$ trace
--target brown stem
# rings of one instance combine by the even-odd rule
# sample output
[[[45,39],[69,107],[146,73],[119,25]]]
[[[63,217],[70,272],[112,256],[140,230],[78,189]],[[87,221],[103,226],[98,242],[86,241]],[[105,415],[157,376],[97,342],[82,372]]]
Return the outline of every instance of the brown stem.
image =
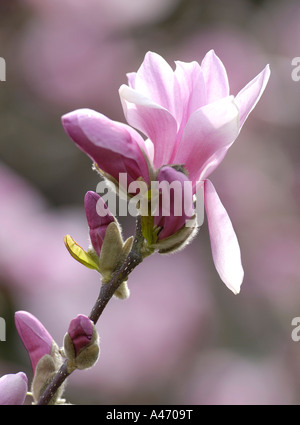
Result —
[[[131,251],[122,265],[114,274],[110,282],[101,286],[100,293],[90,314],[89,318],[96,324],[107,304],[120,284],[126,279],[136,266],[142,262],[143,258],[142,251],[144,240],[141,227],[141,217],[138,215],[136,223],[136,232]],[[40,398],[37,404],[40,405],[47,405],[51,400],[59,388],[65,380],[72,372],[68,372],[67,364],[67,360],[66,360],[43,393]]]

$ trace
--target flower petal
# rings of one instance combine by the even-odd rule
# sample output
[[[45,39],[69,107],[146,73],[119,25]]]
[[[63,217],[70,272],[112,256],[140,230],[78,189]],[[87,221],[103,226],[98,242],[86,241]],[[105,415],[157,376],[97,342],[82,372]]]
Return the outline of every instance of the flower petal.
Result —
[[[176,140],[177,134],[177,123],[175,119],[169,111],[142,94],[131,88],[125,85],[122,85],[119,90],[120,97],[127,122],[134,127],[143,133],[151,140],[154,145],[154,166],[158,168],[163,165],[169,163],[172,155]]]
[[[264,91],[269,79],[270,75],[270,68],[268,64],[260,74],[259,74],[252,80],[239,92],[235,98],[236,103],[240,110],[240,129],[241,129],[245,121],[250,113],[254,108],[259,100]]]
[[[173,70],[170,66],[159,54],[152,52],[147,52],[143,62],[136,74],[135,83],[135,89],[150,99],[155,103],[166,109],[174,116],[176,116],[176,110],[177,106],[176,97],[176,81]]]
[[[213,102],[223,97],[229,96],[229,86],[227,74],[226,70],[222,62],[219,58],[215,53],[214,50],[210,50],[205,56],[201,64],[202,69],[206,87],[207,103]]]
[[[180,61],[176,61],[176,66],[175,75],[177,82],[178,91],[177,98],[179,109],[176,113],[176,117],[178,125],[178,133],[176,141],[177,145],[174,146],[173,151],[173,156],[176,155],[177,148],[186,124],[189,118],[192,114],[195,111],[206,104],[206,95],[205,84],[201,67],[197,62],[186,63]],[[172,157],[170,162],[174,162]]]
[[[74,345],[75,353],[77,355],[81,349],[85,347],[90,344],[92,338],[93,332],[93,325],[90,319],[86,315],[79,314],[69,323],[68,333]]]
[[[189,173],[189,179],[194,182],[198,180],[201,175],[201,179],[207,177],[202,175],[202,171],[206,169],[208,165],[207,161],[213,156],[214,161],[218,160],[218,154],[216,159],[216,154],[226,147],[228,149],[237,137],[239,129],[239,114],[237,106],[235,105],[233,96],[221,99],[215,102],[204,106],[193,113],[188,122],[185,129],[176,155],[174,159],[174,163],[179,164],[184,164]],[[223,159],[224,155],[221,155],[219,159]]]
[[[241,255],[238,241],[229,217],[217,194],[213,185],[209,180],[206,180],[204,188],[205,206],[207,216],[209,232],[211,244],[212,254],[215,266],[222,280],[230,290],[236,294],[240,292],[240,287],[243,281],[244,273],[241,262]]]
[[[25,400],[28,388],[28,380],[26,374],[21,372],[14,374],[9,374],[5,375],[0,378],[0,405],[23,405]]]
[[[128,173],[128,183],[142,177],[145,181],[149,182],[149,175],[147,163],[144,156],[146,149],[143,139],[135,130],[124,124],[111,120],[99,113],[89,109],[80,109],[67,114],[62,117],[62,123],[67,133],[77,145],[83,151],[99,166],[99,168],[110,175],[118,181],[119,173]]]
[[[168,237],[174,234],[186,224],[186,221],[192,217],[194,213],[192,187],[189,191],[189,185],[190,181],[184,173],[173,168],[167,166],[161,168],[158,174],[157,181],[158,179],[161,196],[159,202],[159,215],[154,216],[154,224],[162,228],[158,238],[160,240]]]
[[[15,313],[15,322],[18,333],[30,357],[33,372],[35,372],[35,369],[38,362],[44,355],[51,353],[53,338],[37,318],[28,312],[24,311],[19,311]]]
[[[188,117],[195,111],[207,103],[206,96],[205,83],[204,79],[203,72],[199,64],[195,61],[188,63],[179,61],[175,61],[176,65],[175,76],[177,80],[180,92],[181,108],[184,112],[184,116]]]
[[[110,223],[114,221],[114,218],[102,198],[96,193],[92,191],[88,191],[85,196],[84,201],[86,215],[89,227],[89,231],[90,239],[94,249],[98,256],[100,255],[101,248],[104,240],[107,228]]]

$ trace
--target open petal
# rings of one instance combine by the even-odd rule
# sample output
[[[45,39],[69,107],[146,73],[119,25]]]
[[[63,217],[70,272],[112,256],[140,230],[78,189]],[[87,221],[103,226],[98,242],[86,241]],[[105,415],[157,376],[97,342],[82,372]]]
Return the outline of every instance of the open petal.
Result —
[[[177,90],[176,90],[176,81],[173,70],[170,66],[159,54],[152,52],[147,52],[143,62],[136,74],[135,83],[135,89],[150,99],[157,104],[168,110],[174,117],[177,104],[176,99]]]
[[[175,76],[177,81],[178,91],[177,95],[178,99],[177,105],[178,109],[176,112],[176,118],[178,125],[178,134],[176,143],[179,144],[183,132],[186,124],[189,118],[192,114],[195,111],[206,104],[206,93],[205,84],[201,67],[197,62],[185,63],[187,62],[176,61],[176,65]],[[178,148],[175,144],[173,151],[174,157]],[[171,162],[174,160],[171,157]]]
[[[130,72],[132,73],[127,73],[126,75],[128,80],[128,84],[131,88],[135,89],[135,86],[136,74],[137,76],[136,72]]]
[[[125,116],[128,123],[146,135],[152,142],[154,146],[154,166],[158,168],[163,165],[169,163],[171,158],[175,143],[177,134],[177,122],[170,112],[139,92],[125,85],[122,85],[119,90],[121,100]]]
[[[189,117],[193,112],[201,107],[207,103],[206,98],[206,90],[204,78],[202,70],[199,64],[194,61],[189,63],[178,61],[176,61],[176,65],[175,76],[177,80],[180,92],[181,104],[181,108],[184,112],[183,116]]]
[[[111,120],[99,113],[89,109],[81,109],[62,116],[62,122],[65,130],[79,148],[85,152],[104,172],[109,174],[118,181],[119,177],[119,173],[127,173],[128,177],[128,183],[142,177],[147,183],[149,179],[148,168],[144,155],[147,151],[143,139],[135,130],[124,124]]]
[[[213,260],[220,277],[227,287],[236,294],[240,292],[240,287],[243,281],[244,273],[241,261],[241,255],[238,241],[229,217],[217,194],[213,185],[209,180],[206,180],[204,188],[205,204],[206,213],[207,217]]]
[[[240,130],[248,116],[255,106],[259,100],[264,91],[269,79],[270,75],[270,68],[268,64],[260,74],[259,74],[251,81],[239,92],[235,98],[235,100],[239,108],[240,112]]]
[[[222,62],[219,58],[215,53],[214,50],[210,50],[205,56],[201,64],[202,69],[206,87],[207,103],[213,102],[223,97],[229,96],[229,86],[227,74],[226,70]]]
[[[179,164],[184,164],[189,173],[189,179],[194,182],[198,179],[202,172],[208,165],[207,161],[213,156],[214,161],[218,160],[218,152],[225,148],[229,148],[236,138],[239,130],[239,112],[237,106],[235,105],[233,95],[210,104],[206,105],[193,113],[188,122],[185,129],[176,155],[174,159],[174,163]],[[221,153],[220,160],[225,156]]]

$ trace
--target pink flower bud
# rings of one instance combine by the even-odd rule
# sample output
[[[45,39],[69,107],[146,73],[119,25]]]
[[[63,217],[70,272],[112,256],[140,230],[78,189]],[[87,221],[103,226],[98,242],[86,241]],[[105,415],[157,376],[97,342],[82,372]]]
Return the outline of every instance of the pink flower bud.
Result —
[[[25,347],[28,352],[31,362],[33,373],[35,373],[36,366],[39,361],[44,355],[51,354],[52,347],[54,340],[48,332],[35,316],[25,311],[19,311],[15,313],[15,322],[17,330],[22,341]]]
[[[185,174],[173,167],[167,166],[160,169],[157,179],[159,183],[160,191],[161,196],[159,200],[159,215],[154,217],[154,224],[163,228],[159,234],[157,239],[161,240],[174,234],[185,225],[187,220],[193,216],[193,196],[191,183]]]
[[[25,400],[28,388],[28,380],[26,374],[21,372],[14,374],[9,374],[5,375],[0,378],[0,405],[22,405]]]
[[[90,344],[93,334],[93,325],[90,319],[84,315],[80,314],[71,321],[69,326],[68,333],[72,341],[75,351],[76,356],[80,351],[83,348]]]
[[[115,220],[113,216],[108,209],[102,198],[95,192],[90,191],[86,193],[84,201],[86,215],[90,231],[89,230],[90,238],[91,242],[94,249],[98,256],[100,255],[100,252],[108,225]]]

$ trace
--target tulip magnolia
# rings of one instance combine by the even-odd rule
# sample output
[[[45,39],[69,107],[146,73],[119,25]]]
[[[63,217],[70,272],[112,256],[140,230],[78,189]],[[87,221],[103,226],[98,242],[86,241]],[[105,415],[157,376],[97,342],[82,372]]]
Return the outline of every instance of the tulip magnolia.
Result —
[[[162,167],[173,165],[184,167],[185,173],[192,186],[194,195],[200,186],[204,188],[204,198],[214,263],[221,278],[234,293],[238,293],[244,276],[238,241],[229,218],[211,182],[206,180],[224,158],[229,148],[237,137],[246,119],[255,106],[264,91],[270,75],[270,70],[268,65],[234,97],[230,93],[226,69],[212,49],[205,56],[201,64],[194,62],[188,63],[177,61],[175,70],[158,54],[151,52],[147,53],[139,70],[128,74],[128,85],[122,85],[119,90],[121,101],[126,119],[130,126],[113,121],[101,114],[88,109],[80,109],[64,115],[62,119],[65,130],[81,150],[88,154],[105,176],[109,176],[116,182],[120,173],[127,173],[129,182],[141,179],[148,183],[159,178]],[[176,232],[180,221],[174,213],[158,221],[163,226],[157,239],[163,239],[170,236],[170,230]],[[131,126],[145,135],[145,141]],[[168,182],[172,173],[168,172]]]

